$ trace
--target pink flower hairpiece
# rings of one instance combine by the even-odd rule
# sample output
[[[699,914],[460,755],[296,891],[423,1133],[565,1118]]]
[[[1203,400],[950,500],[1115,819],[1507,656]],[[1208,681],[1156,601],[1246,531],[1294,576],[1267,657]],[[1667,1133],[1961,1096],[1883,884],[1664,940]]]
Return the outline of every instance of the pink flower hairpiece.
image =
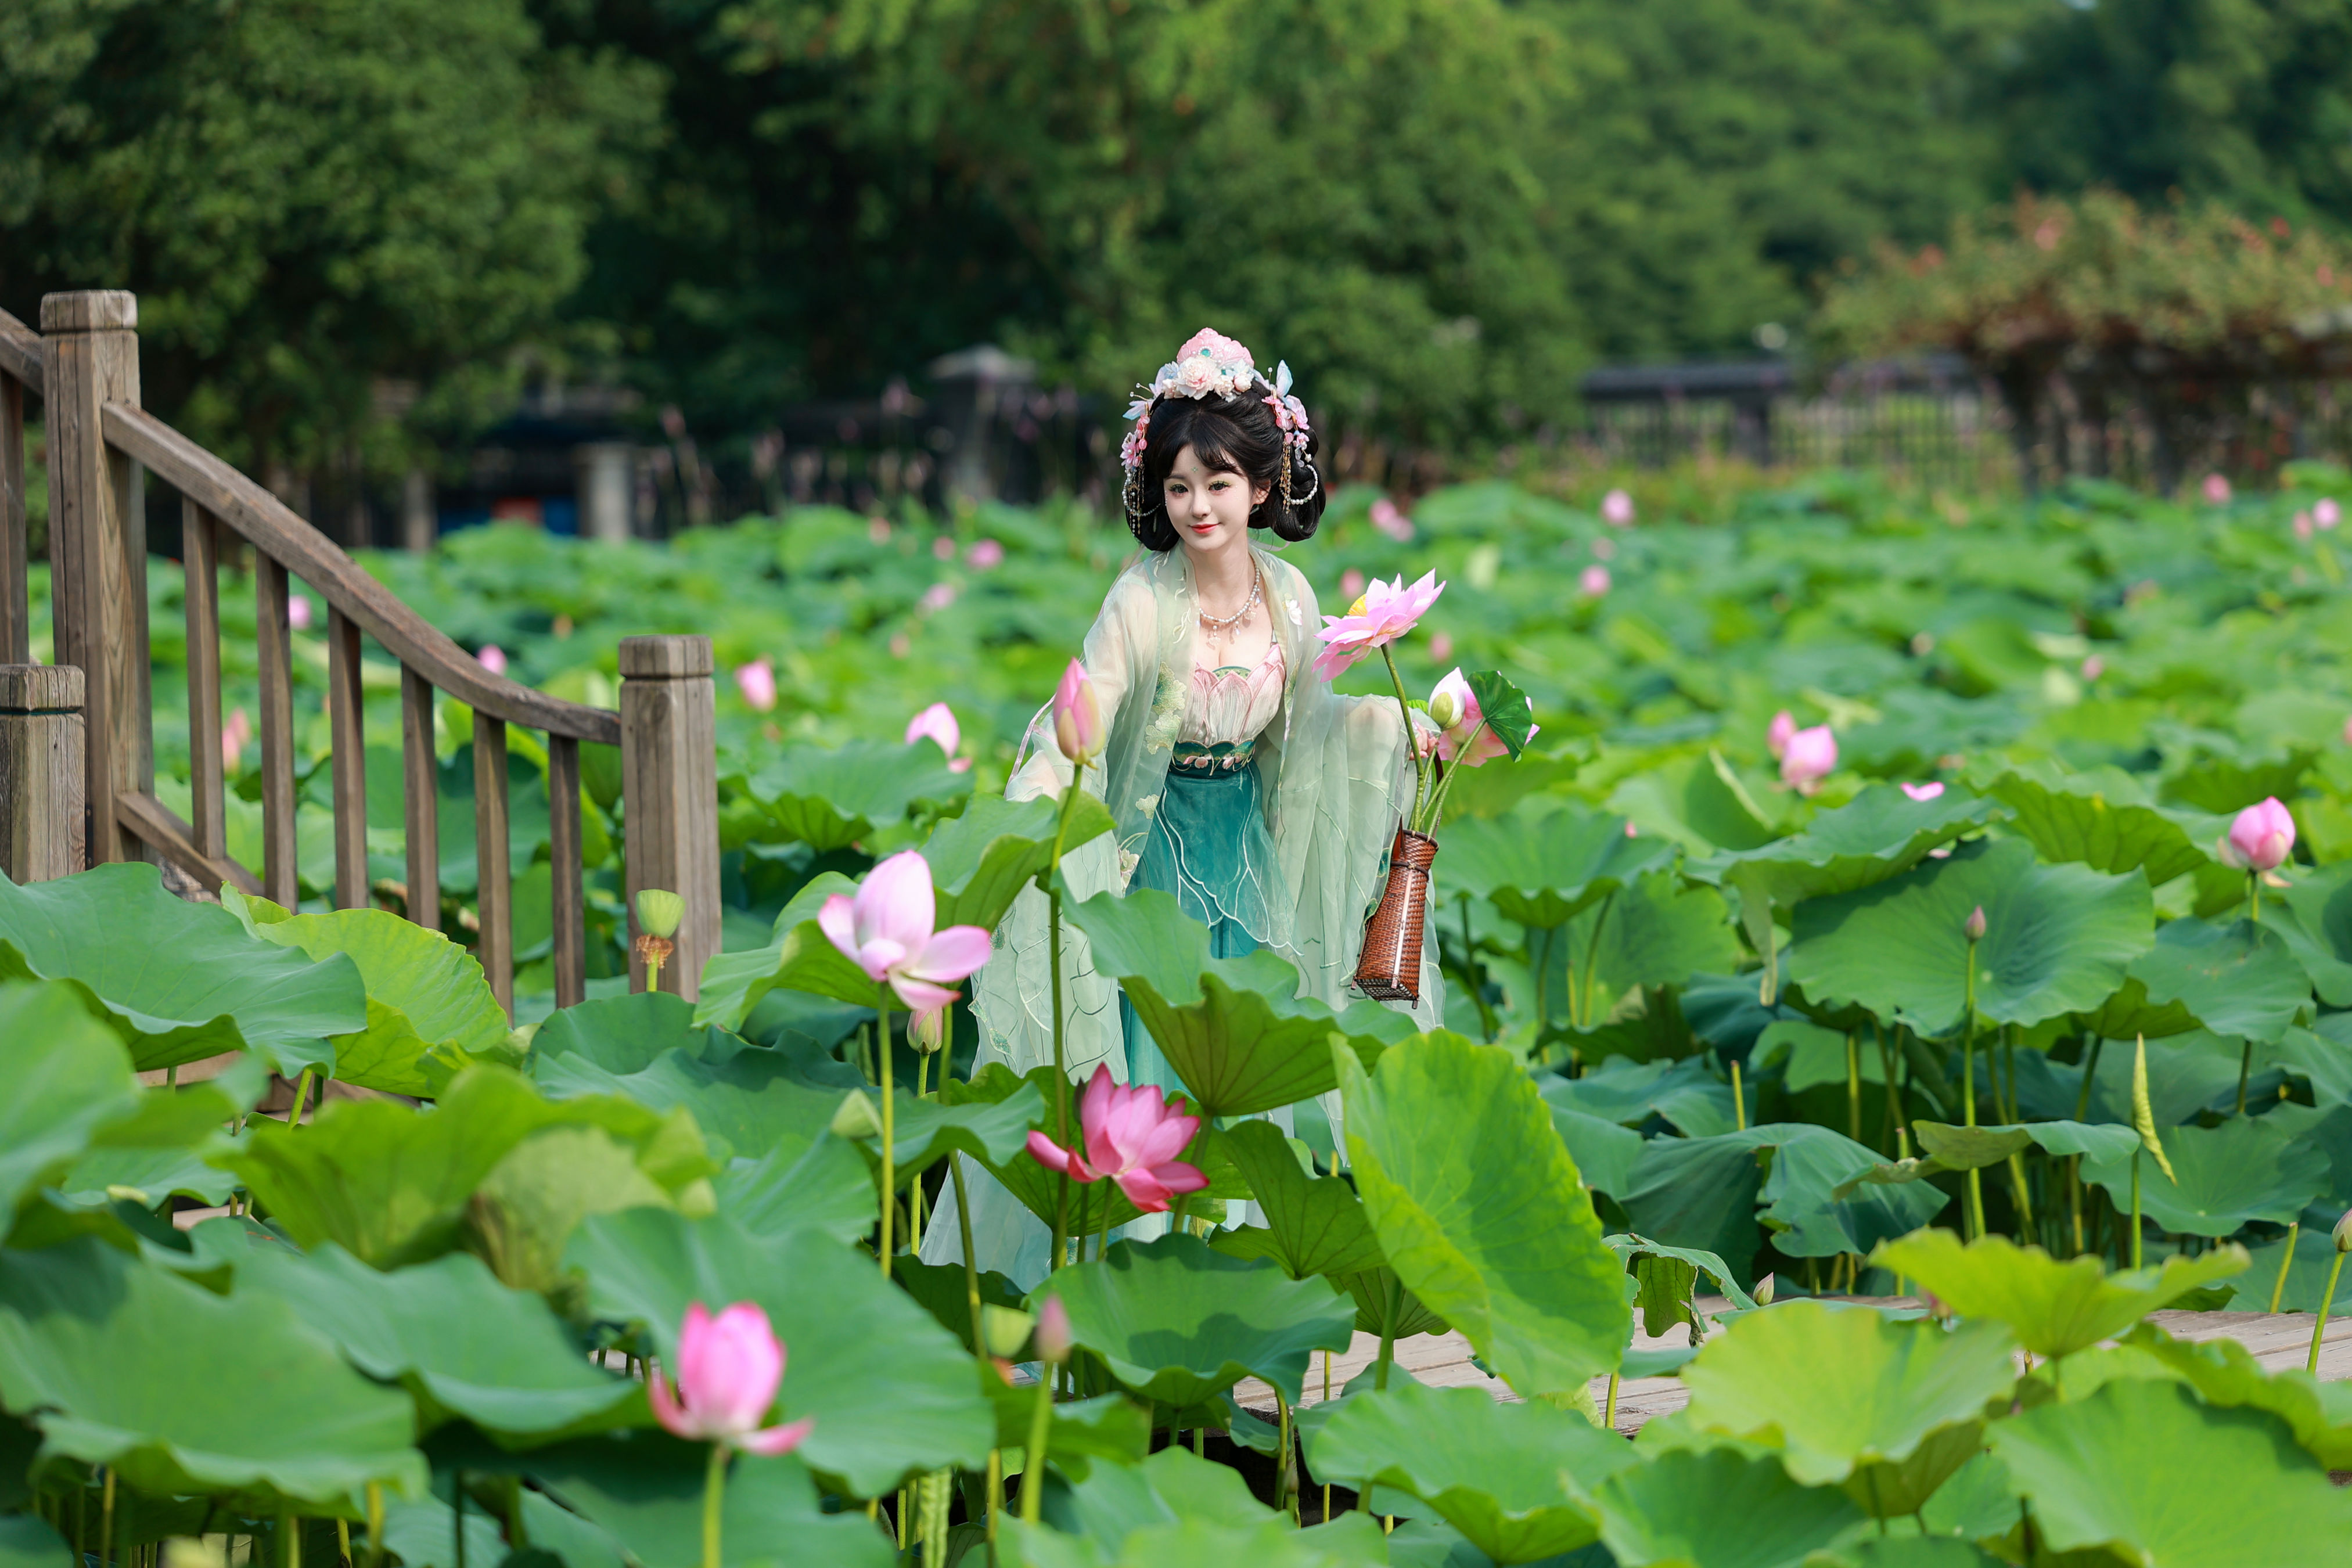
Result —
[[[1175,359],[1161,366],[1149,385],[1139,385],[1125,417],[1134,425],[1122,442],[1121,461],[1131,483],[1139,471],[1148,437],[1150,410],[1158,399],[1166,395],[1193,398],[1238,396],[1261,386],[1269,394],[1261,400],[1271,408],[1286,445],[1304,457],[1312,430],[1304,404],[1291,393],[1291,375],[1286,362],[1279,363],[1272,381],[1255,367],[1254,355],[1244,345],[1211,329],[1202,329],[1181,347]]]

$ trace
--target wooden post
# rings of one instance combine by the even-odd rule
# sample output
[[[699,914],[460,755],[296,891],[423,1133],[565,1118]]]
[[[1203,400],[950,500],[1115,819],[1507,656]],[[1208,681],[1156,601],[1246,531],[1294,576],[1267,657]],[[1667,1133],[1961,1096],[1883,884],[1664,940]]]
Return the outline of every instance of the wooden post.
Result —
[[[152,792],[153,784],[145,569],[145,531],[138,466],[105,444],[100,411],[109,402],[139,405],[141,395],[134,295],[123,290],[94,290],[46,295],[41,302],[55,662],[83,671],[86,727],[85,789],[89,809],[88,848],[92,864],[152,856],[117,824],[116,799],[124,791]]]
[[[719,858],[716,774],[714,663],[710,639],[703,636],[647,636],[624,638],[620,645],[622,761],[632,991],[644,990],[645,966],[636,951],[636,893],[650,887],[677,892],[686,900],[674,953],[663,971],[663,989],[695,1001],[704,963],[720,951]]]
[[[0,870],[18,885],[71,875],[88,868],[86,845],[84,679],[82,670],[69,666],[0,665]]]

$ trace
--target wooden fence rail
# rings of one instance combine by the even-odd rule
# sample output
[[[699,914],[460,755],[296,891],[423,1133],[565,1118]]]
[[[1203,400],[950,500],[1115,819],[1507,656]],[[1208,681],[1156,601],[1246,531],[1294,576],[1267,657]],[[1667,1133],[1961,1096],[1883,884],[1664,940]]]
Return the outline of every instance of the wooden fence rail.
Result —
[[[553,925],[552,972],[558,1006],[584,997],[585,936],[580,745],[621,747],[625,883],[635,939],[635,892],[648,886],[680,891],[688,907],[669,973],[688,998],[720,942],[712,655],[707,636],[624,638],[619,712],[557,700],[490,672],[260,485],[140,407],[135,297],[124,291],[88,291],[46,296],[37,333],[0,311],[0,852],[19,881],[131,858],[168,862],[208,888],[229,884],[292,908],[299,901],[291,583],[297,578],[326,602],[334,908],[364,908],[387,890],[411,920],[441,929],[435,694],[464,703],[472,714],[479,959],[499,1002],[512,1011],[514,952],[508,779],[509,726],[545,736]],[[192,823],[154,794],[143,483],[151,473],[183,500]],[[263,851],[257,872],[228,855],[223,752],[218,574],[239,542],[252,550],[256,595]],[[363,647],[371,638],[399,665],[406,882],[372,888],[368,872]],[[30,658],[23,435],[26,394],[42,399],[47,477],[54,664],[79,669],[79,722],[71,733],[56,726],[58,683],[10,675]],[[54,780],[16,781],[11,759],[38,755],[54,774],[58,745],[80,742],[82,821],[67,821]],[[632,939],[632,989],[644,985]],[[37,742],[24,726],[48,721]]]

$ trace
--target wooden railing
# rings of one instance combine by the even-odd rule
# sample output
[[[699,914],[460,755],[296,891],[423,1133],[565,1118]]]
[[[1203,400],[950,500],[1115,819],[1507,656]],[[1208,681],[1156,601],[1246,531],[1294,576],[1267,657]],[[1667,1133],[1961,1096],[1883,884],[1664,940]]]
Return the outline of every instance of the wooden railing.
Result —
[[[395,890],[402,913],[441,929],[435,693],[464,702],[472,713],[478,933],[476,952],[495,994],[512,1010],[514,957],[508,760],[509,726],[543,733],[549,800],[555,1002],[569,1006],[585,995],[585,937],[580,745],[620,746],[626,900],[634,939],[635,892],[649,886],[680,891],[688,902],[669,973],[689,999],[719,941],[713,666],[706,636],[624,638],[619,712],[557,700],[490,672],[260,485],[140,407],[135,297],[123,291],[88,291],[46,296],[38,334],[0,311],[0,832],[1,868],[20,882],[131,858],[166,861],[210,889],[228,884],[292,908],[299,900],[291,584],[297,578],[325,601],[335,908],[369,906],[362,648],[371,638],[399,665],[406,882]],[[143,488],[150,473],[182,497],[192,823],[155,795]],[[262,860],[257,873],[228,855],[222,733],[219,571],[237,541],[252,549],[257,607]],[[44,401],[55,665],[81,672],[78,718],[64,668],[46,673],[29,661],[23,431],[26,392]],[[632,989],[643,989],[644,967],[630,942]]]

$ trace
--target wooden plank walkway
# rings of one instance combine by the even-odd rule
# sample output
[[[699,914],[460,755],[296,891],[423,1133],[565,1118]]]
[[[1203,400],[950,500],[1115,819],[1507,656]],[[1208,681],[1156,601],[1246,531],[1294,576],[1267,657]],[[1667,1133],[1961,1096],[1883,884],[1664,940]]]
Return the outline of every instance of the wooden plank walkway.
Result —
[[[2312,1331],[2313,1315],[2161,1310],[2148,1319],[2181,1341],[2234,1338],[2271,1371],[2305,1366]],[[1472,1363],[1472,1349],[1461,1333],[1415,1336],[1397,1343],[1394,1362],[1428,1385],[1485,1387],[1500,1401],[1518,1398],[1500,1379],[1490,1378]],[[1613,1426],[1632,1436],[1649,1421],[1685,1407],[1688,1394],[1677,1377],[1621,1379]],[[2331,1317],[2324,1337],[2318,1374],[2325,1381],[2352,1379],[2352,1316]],[[1350,1349],[1329,1357],[1329,1390],[1335,1397],[1352,1377],[1370,1367],[1378,1358],[1379,1336],[1359,1331]],[[1260,1380],[1249,1379],[1235,1388],[1236,1401],[1272,1422],[1276,1417],[1274,1392]],[[1680,1347],[1687,1342],[1687,1330],[1677,1328],[1654,1340],[1636,1329],[1633,1343],[1640,1351]],[[1318,1404],[1324,1398],[1324,1358],[1318,1356],[1307,1378],[1301,1405]],[[1880,1307],[1916,1308],[1916,1298],[1823,1298]],[[1603,1376],[1590,1385],[1596,1407],[1605,1406],[1608,1380]],[[1721,1299],[1700,1298],[1702,1313],[1721,1312],[1728,1304]]]

